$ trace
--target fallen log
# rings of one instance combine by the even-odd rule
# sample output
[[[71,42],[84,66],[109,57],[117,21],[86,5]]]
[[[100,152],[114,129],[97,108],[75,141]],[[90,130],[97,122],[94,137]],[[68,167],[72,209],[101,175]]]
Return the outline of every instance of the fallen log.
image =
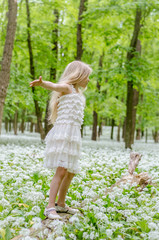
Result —
[[[53,233],[55,231],[56,227],[57,224],[58,227],[58,224],[59,220],[51,220],[47,218],[41,221],[41,226],[39,228],[33,227],[35,228],[31,227],[29,230],[29,234],[27,236],[31,237],[38,240],[41,239],[45,239],[47,238],[49,233]],[[60,222],[67,223],[72,215],[65,213],[58,213],[62,218],[62,220],[60,220]],[[10,240],[22,240],[26,237],[23,235],[19,235],[15,237]],[[56,222],[56,225],[55,223],[53,222]]]
[[[152,180],[150,176],[149,176],[147,172],[143,172],[139,174],[135,174],[134,172],[139,163],[139,162],[141,159],[142,155],[138,153],[134,152],[133,151],[130,155],[130,160],[128,170],[128,174],[123,176],[123,177],[114,184],[108,189],[106,189],[106,194],[109,194],[109,192],[112,192],[114,187],[120,187],[125,184],[127,183],[131,185],[136,185],[136,189],[140,191],[142,191],[145,186],[149,184],[152,184]]]

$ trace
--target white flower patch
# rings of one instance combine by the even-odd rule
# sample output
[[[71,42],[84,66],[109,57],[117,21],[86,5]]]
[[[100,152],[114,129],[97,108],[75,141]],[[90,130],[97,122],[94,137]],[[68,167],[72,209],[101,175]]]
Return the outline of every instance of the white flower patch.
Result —
[[[23,199],[29,201],[30,201],[34,204],[38,203],[39,202],[44,199],[45,199],[44,195],[40,192],[31,191],[33,192],[28,193],[30,192],[26,193],[25,192],[22,196]]]
[[[60,237],[56,237],[55,240],[66,240],[66,238],[62,236],[63,237],[58,236]]]
[[[149,235],[149,240],[158,240],[159,238],[159,232],[157,231],[151,231],[150,233],[149,231],[148,237]]]
[[[32,211],[36,214],[38,214],[41,210],[39,206],[34,206],[32,209]],[[33,218],[36,219],[38,218]]]
[[[25,228],[22,228],[19,233],[21,234],[19,235],[28,236],[30,234],[30,230]]]
[[[159,228],[158,222],[159,196],[159,190],[155,186],[145,187],[142,192],[136,194],[134,188],[136,187],[136,183],[131,186],[125,183],[119,187],[114,187],[112,192],[107,197],[105,191],[111,187],[115,182],[128,173],[128,167],[130,150],[125,150],[123,142],[118,143],[114,140],[110,141],[109,136],[108,128],[103,127],[103,134],[98,141],[90,141],[91,132],[87,128],[88,135],[82,139],[82,153],[80,161],[82,171],[74,177],[67,195],[66,202],[69,206],[82,208],[83,212],[83,216],[71,216],[66,233],[62,230],[66,225],[57,220],[51,222],[50,227],[56,231],[50,234],[46,228],[43,233],[47,239],[52,240],[56,238],[69,239],[78,239],[78,234],[83,234],[82,239],[105,239],[105,233],[111,240],[113,232],[120,228],[124,236],[129,228],[139,227],[136,222],[140,222],[150,229],[149,233],[142,232],[140,236],[142,239],[158,240]],[[44,145],[40,144],[39,134],[30,135],[29,133],[26,135],[15,136],[11,134],[6,135],[2,135],[0,141],[4,140],[6,145],[0,144],[0,163],[3,169],[0,173],[0,202],[0,226],[4,229],[9,225],[12,233],[16,236],[22,231],[25,238],[31,239],[27,230],[31,221],[35,229],[41,227],[41,220],[39,217],[40,211],[48,204],[49,191],[48,189],[53,176],[52,170],[44,168],[42,159],[43,157]],[[146,144],[141,140],[133,145],[134,150],[142,154],[142,158],[138,166],[138,172],[147,172],[152,178],[153,183],[159,183],[159,164],[158,159],[159,153],[159,149],[158,145],[151,142]],[[129,233],[129,238],[136,239],[132,232],[132,237]],[[116,236],[116,240],[121,240],[121,236]],[[17,224],[19,224],[20,231],[17,230]],[[42,234],[38,237],[44,238]],[[26,233],[24,230],[25,225]]]
[[[38,230],[36,229],[41,229],[43,225],[42,224],[41,222],[37,222],[39,223],[34,223],[32,227],[33,229]]]
[[[10,205],[9,201],[8,201],[4,198],[3,197],[0,201],[0,205],[5,208],[6,207],[10,207]]]
[[[69,220],[70,224],[71,223],[79,222],[79,218],[75,215],[73,215]]]

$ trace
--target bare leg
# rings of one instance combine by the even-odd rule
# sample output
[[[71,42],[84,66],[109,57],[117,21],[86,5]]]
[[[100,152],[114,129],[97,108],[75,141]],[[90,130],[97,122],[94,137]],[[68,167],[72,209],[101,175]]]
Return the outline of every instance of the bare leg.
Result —
[[[55,202],[58,191],[61,183],[67,171],[65,168],[59,167],[58,167],[54,176],[51,182],[50,187],[49,202],[47,208],[55,207]],[[56,214],[56,211],[52,211],[53,214]]]
[[[65,205],[65,200],[68,189],[70,185],[71,181],[73,178],[75,174],[74,173],[66,172],[66,173],[62,181],[60,186],[58,199],[57,204],[62,207],[66,206]]]

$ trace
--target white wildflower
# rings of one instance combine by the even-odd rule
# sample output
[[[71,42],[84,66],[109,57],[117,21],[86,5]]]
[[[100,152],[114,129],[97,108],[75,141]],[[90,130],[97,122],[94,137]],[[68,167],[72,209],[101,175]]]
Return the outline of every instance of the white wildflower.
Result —
[[[79,218],[75,215],[73,215],[69,220],[70,223],[79,222]]]
[[[66,240],[66,238],[62,236],[58,236],[60,237],[56,237],[55,240]]]

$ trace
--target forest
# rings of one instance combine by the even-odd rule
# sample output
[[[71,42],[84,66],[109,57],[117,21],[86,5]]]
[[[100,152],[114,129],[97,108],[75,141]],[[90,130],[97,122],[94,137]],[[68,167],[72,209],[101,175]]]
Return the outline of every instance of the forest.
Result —
[[[7,17],[10,12],[7,12],[8,6],[7,1],[1,1],[0,13],[1,15],[1,39],[0,50],[1,72],[1,110],[4,103],[3,120],[7,132],[13,128],[16,135],[19,129],[23,133],[28,123],[31,133],[34,130],[40,133],[43,140],[49,128],[47,121],[47,112],[49,97],[49,91],[40,88],[32,89],[29,88],[29,82],[33,79],[37,78],[41,75],[43,79],[48,81],[57,82],[65,67],[68,63],[76,59],[81,60],[89,64],[93,69],[91,80],[85,93],[87,101],[85,111],[84,126],[88,125],[92,126],[92,140],[96,140],[100,134],[102,126],[112,126],[111,140],[113,137],[113,127],[118,126],[118,133],[117,140],[120,141],[120,131],[122,131],[122,138],[124,138],[126,148],[131,148],[135,138],[140,139],[144,134],[146,139],[148,130],[151,132],[155,142],[159,141],[159,106],[158,61],[158,27],[159,23],[158,16],[158,1],[133,1],[80,1],[57,1],[53,1],[18,1],[18,7],[16,11],[17,24],[15,32],[15,36],[11,63],[10,78],[4,71],[9,71],[4,63],[3,68],[3,52],[5,44],[11,38],[11,34],[7,33]],[[4,74],[8,80],[2,79]]]
[[[158,208],[159,184],[158,174],[159,168],[158,162],[159,124],[159,0],[29,0],[0,0],[0,170],[0,239],[8,240],[20,234],[24,240],[37,239],[54,239],[58,240],[73,239],[114,239],[121,240],[136,239],[159,240],[159,215]],[[42,76],[42,80],[57,83],[66,66],[74,60],[82,61],[90,65],[93,70],[87,88],[83,93],[86,98],[86,105],[84,111],[84,119],[81,131],[83,149],[81,162],[82,174],[75,177],[68,193],[67,202],[81,209],[83,215],[70,217],[69,224],[54,222],[54,232],[50,234],[48,229],[37,238],[29,236],[28,229],[33,226],[36,231],[44,218],[43,214],[44,206],[48,198],[49,184],[53,173],[48,170],[41,169],[43,160],[44,140],[47,134],[52,127],[48,122],[48,108],[51,92],[41,87],[30,87],[28,83]],[[142,164],[136,168],[137,175],[145,171],[152,177],[153,184],[147,182],[144,191],[138,191],[135,184],[126,185],[122,192],[117,188],[108,195],[103,194],[106,187],[109,188],[127,172],[129,155],[132,150],[142,153]]]

